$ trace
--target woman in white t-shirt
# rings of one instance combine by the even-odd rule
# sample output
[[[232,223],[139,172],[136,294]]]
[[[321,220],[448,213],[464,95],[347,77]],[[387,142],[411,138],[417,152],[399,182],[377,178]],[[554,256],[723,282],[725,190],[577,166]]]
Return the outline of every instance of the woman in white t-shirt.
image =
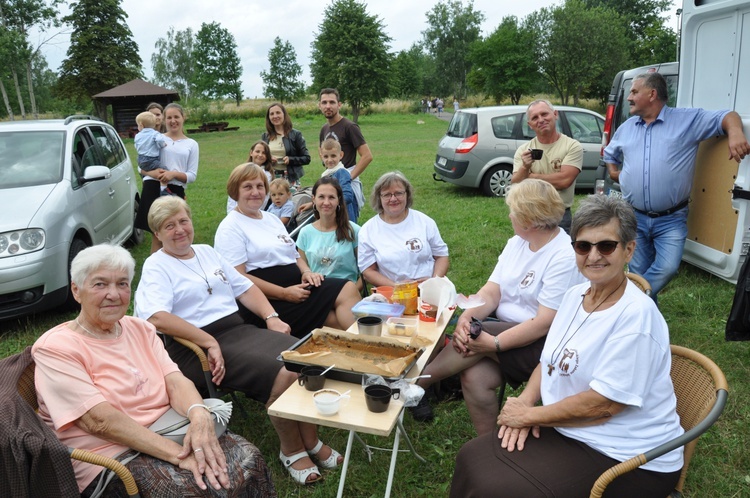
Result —
[[[458,454],[450,497],[493,496],[501,488],[505,496],[587,496],[599,475],[612,466],[667,442],[682,434],[670,372],[671,358],[668,327],[653,301],[627,279],[623,268],[631,259],[635,248],[636,220],[632,207],[621,199],[593,195],[581,203],[573,220],[571,231],[577,266],[589,282],[572,287],[565,295],[549,331],[539,362],[521,396],[508,398],[498,419],[499,431],[486,434],[464,445]],[[607,496],[620,497],[660,498],[670,494],[678,480],[683,464],[683,450],[681,446],[616,479],[607,489]]]
[[[430,379],[420,379],[419,384],[423,387],[460,372],[462,388],[469,413],[477,433],[481,435],[495,430],[498,406],[495,390],[504,381],[515,388],[528,379],[536,366],[550,326],[565,292],[572,286],[584,281],[575,264],[575,256],[566,232],[557,228],[565,209],[557,190],[548,182],[530,178],[513,186],[506,199],[515,236],[509,239],[491,276],[477,294],[485,303],[464,311],[459,318],[453,337],[453,348],[445,348],[422,373],[432,375]],[[429,420],[432,416],[431,406],[424,399],[411,411],[416,420]],[[472,320],[476,331],[479,326],[478,320],[484,320],[494,314],[496,320],[481,322],[481,332],[475,339],[471,339]]]
[[[229,263],[258,286],[282,319],[292,327],[292,335],[301,338],[314,329],[324,325],[344,330],[354,323],[355,318],[350,309],[361,299],[354,282],[315,273],[300,256],[295,243],[278,217],[262,210],[264,199],[268,190],[268,181],[261,168],[251,162],[236,167],[230,175],[227,186],[227,193],[238,202],[237,207],[227,215],[217,228],[214,247]],[[250,314],[246,319],[257,323],[259,318]]]
[[[449,266],[449,251],[439,232],[436,224],[430,217],[412,208],[414,193],[412,185],[401,172],[395,171],[382,175],[375,184],[370,199],[370,205],[377,214],[362,226],[359,233],[358,265],[366,282],[376,286],[393,286],[397,283],[411,281],[422,281],[432,277],[442,277],[447,273]]]

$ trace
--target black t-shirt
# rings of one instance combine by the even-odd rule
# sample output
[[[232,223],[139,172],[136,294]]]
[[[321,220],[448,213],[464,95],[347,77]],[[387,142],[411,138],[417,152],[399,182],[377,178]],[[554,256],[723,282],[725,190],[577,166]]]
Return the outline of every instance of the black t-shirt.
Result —
[[[338,141],[344,154],[342,162],[346,168],[356,165],[357,159],[357,149],[366,142],[358,125],[354,123],[350,120],[342,117],[342,119],[332,126],[327,123],[321,128],[320,135],[320,143],[329,138],[332,138]]]

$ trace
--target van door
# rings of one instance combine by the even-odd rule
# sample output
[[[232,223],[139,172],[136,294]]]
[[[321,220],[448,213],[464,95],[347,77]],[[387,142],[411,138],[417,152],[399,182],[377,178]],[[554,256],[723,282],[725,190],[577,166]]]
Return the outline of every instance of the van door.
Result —
[[[696,6],[693,0],[684,2],[683,8],[680,76],[677,106],[736,110],[742,118],[745,134],[750,137],[750,0],[703,0]],[[747,254],[750,235],[750,157],[746,157],[740,164],[727,159],[727,137],[711,138],[701,144],[697,158],[688,223],[688,233],[683,259],[688,262],[735,284],[741,267]]]

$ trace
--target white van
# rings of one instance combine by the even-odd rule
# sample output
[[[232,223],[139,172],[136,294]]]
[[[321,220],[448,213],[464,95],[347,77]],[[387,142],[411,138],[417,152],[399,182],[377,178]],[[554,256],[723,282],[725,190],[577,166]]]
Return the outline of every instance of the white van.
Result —
[[[735,110],[742,117],[745,134],[750,137],[750,0],[684,0],[682,15],[682,34],[677,107],[694,107]],[[746,157],[739,165],[728,157],[726,136],[703,141],[699,149],[688,221],[688,235],[682,259],[735,284],[750,244],[750,157]]]

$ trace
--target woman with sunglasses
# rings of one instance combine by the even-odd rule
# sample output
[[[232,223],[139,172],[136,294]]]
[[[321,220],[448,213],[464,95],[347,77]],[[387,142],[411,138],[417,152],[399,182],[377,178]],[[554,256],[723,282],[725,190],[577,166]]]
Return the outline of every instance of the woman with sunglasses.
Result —
[[[498,403],[495,391],[504,381],[515,388],[528,379],[538,363],[547,332],[565,292],[573,285],[583,282],[583,278],[575,266],[575,256],[567,233],[557,227],[566,209],[557,190],[545,180],[527,179],[513,186],[506,199],[515,236],[509,239],[488,281],[476,294],[485,303],[465,310],[459,318],[453,337],[452,348],[446,347],[426,368],[423,374],[430,374],[431,378],[418,380],[419,385],[425,387],[460,372],[464,399],[476,431],[480,435],[496,430]],[[411,410],[413,418],[423,421],[432,420],[432,410],[425,398]],[[479,323],[494,314],[495,319]]]
[[[394,171],[383,174],[375,183],[370,199],[370,205],[377,214],[363,225],[359,233],[358,265],[366,282],[376,286],[393,286],[397,283],[412,281],[422,281],[432,277],[444,277],[449,267],[448,248],[442,239],[436,224],[430,217],[412,208],[414,192],[412,185],[401,172]]]
[[[582,202],[573,219],[571,230],[577,266],[589,282],[573,287],[565,294],[551,327],[539,363],[523,392],[516,398],[508,398],[498,419],[499,430],[470,441],[459,451],[451,491],[451,497],[497,496],[497,489],[503,489],[503,496],[587,496],[599,475],[610,467],[677,437],[682,433],[670,374],[671,356],[667,325],[653,301],[626,278],[624,267],[631,260],[635,247],[636,219],[631,207],[624,200],[595,195]],[[666,497],[677,483],[683,463],[683,451],[681,447],[616,479],[607,489],[607,497]]]

